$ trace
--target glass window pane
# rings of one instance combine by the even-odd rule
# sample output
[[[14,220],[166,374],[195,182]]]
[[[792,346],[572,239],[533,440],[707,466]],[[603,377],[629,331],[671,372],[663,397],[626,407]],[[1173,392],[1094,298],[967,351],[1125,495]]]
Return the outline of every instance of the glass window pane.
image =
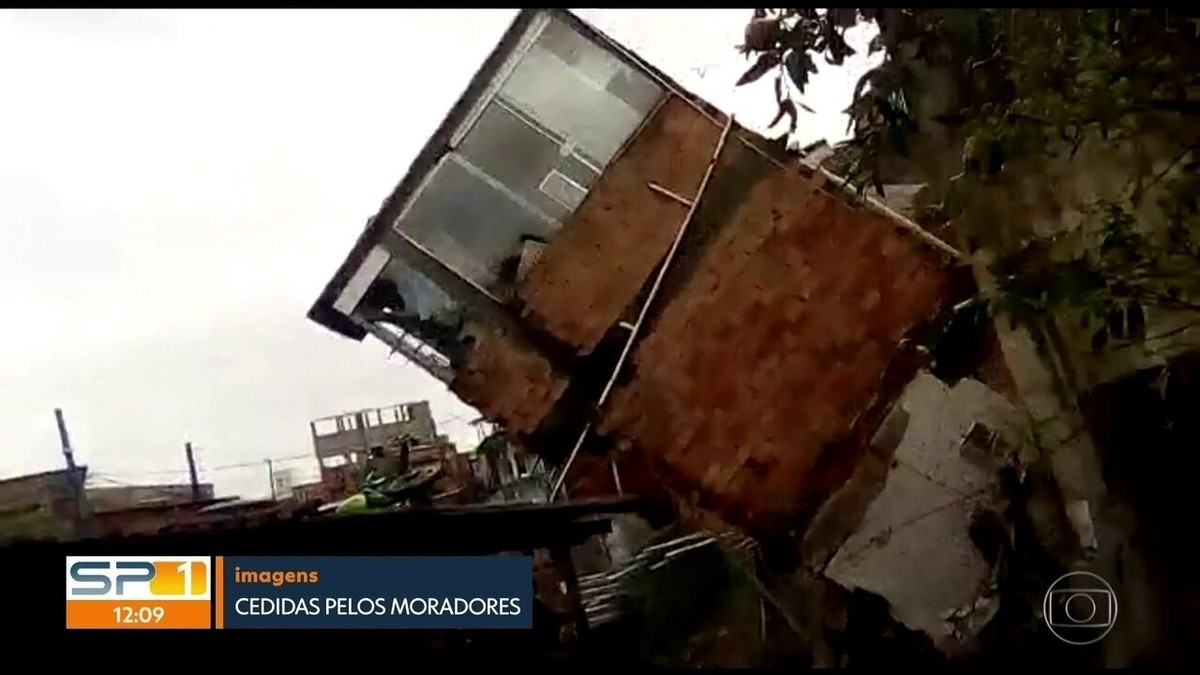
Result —
[[[552,19],[537,39],[537,43],[544,48],[552,52],[567,64],[577,67],[583,59],[583,51],[588,45],[587,41],[576,35],[567,25],[560,21]]]
[[[661,91],[658,85],[634,70],[624,67],[615,73],[606,86],[607,91],[617,97],[636,110],[648,113],[654,106],[661,96]]]
[[[423,319],[429,319],[456,305],[448,293],[423,274],[400,261],[396,260],[389,264],[388,271],[389,278],[395,281],[398,290],[405,302],[406,308]]]
[[[540,191],[568,210],[573,211],[583,200],[587,192],[585,187],[575,182],[559,171],[552,170],[544,179],[539,187]]]
[[[558,138],[546,131],[537,128],[536,123],[507,108],[503,104],[493,101],[485,110],[458,149],[463,158],[523,198],[548,217],[560,220],[571,212],[560,200],[546,194],[540,187],[551,172],[557,169],[574,176],[573,180],[586,186],[594,180],[596,172],[578,159],[570,155],[570,149]]]
[[[589,165],[579,158],[574,155],[564,157],[556,169],[576,183],[586,188],[590,188],[599,174],[596,169]]]
[[[641,73],[631,69],[614,56],[557,20],[552,20],[534,45],[517,66],[501,89],[501,96],[508,102],[534,118],[541,124],[580,149],[583,154],[602,166],[607,164],[648,113],[660,94],[659,88]]]
[[[519,256],[524,237],[548,239],[556,224],[549,222],[523,207],[502,190],[452,156],[439,165],[425,188],[412,204],[400,224],[400,228],[465,277],[490,290],[495,288],[501,273],[514,256]]]
[[[402,333],[410,335],[450,359],[461,352],[464,317],[463,307],[429,278],[395,257],[372,285],[360,306],[359,314],[398,335]],[[374,413],[386,421],[389,410]],[[390,409],[390,414],[394,416],[396,412]]]

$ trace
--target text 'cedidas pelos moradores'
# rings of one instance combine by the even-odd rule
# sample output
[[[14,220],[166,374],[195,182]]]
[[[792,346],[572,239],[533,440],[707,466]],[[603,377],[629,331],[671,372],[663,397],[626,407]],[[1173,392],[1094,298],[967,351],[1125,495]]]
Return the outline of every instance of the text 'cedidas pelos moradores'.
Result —
[[[440,557],[216,557],[216,628],[298,628],[527,629],[532,627],[532,559],[524,556]]]
[[[291,616],[295,615],[370,616],[394,615],[407,616],[443,615],[456,616],[518,616],[521,612],[521,599],[514,597],[474,597],[470,598],[456,597],[429,598],[423,597],[377,597],[373,598],[317,597],[300,598],[242,597],[235,601],[233,609],[237,614],[247,616]]]

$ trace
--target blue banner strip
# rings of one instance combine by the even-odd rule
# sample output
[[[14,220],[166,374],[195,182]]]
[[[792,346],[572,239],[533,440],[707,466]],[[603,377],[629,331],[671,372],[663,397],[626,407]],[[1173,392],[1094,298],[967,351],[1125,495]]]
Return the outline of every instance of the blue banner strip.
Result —
[[[486,557],[223,557],[217,566],[220,571],[217,582],[218,626],[230,629],[261,628],[520,629],[531,629],[533,593],[532,558],[524,556],[490,556]]]

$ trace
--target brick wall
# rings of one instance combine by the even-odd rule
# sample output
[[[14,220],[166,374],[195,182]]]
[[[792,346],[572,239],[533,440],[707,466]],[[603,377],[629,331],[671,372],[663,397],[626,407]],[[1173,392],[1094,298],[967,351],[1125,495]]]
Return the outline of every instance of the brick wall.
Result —
[[[511,433],[518,434],[531,434],[548,414],[567,386],[567,378],[555,371],[549,361],[532,347],[496,329],[478,331],[475,344],[464,363],[456,372],[450,389],[465,402],[477,408],[488,419],[502,422]]]
[[[819,191],[798,164],[783,166],[732,137],[620,385],[601,418],[598,432],[631,447],[621,455],[623,486],[630,492],[664,488],[734,524],[758,531],[782,531],[850,476],[859,451],[916,366],[899,342],[939,314],[954,293],[942,258],[886,218]],[[525,320],[586,355],[642,295],[687,209],[647,189],[651,180],[688,198],[694,194],[720,133],[718,124],[674,97],[665,103],[603,177],[535,264],[520,290]],[[460,396],[519,435],[537,430],[562,396],[568,380],[543,354],[498,332],[481,339],[452,386]],[[571,479],[572,493],[591,494],[611,490],[609,463],[583,458]],[[581,428],[588,410],[573,411]]]
[[[584,353],[589,353],[632,302],[669,247],[688,208],[679,202],[653,194],[647,186],[651,181],[688,199],[696,192],[721,131],[679,98],[670,97],[647,122],[636,138],[605,171],[578,210],[542,254],[523,281],[519,293],[524,305],[523,318]]]
[[[808,177],[796,170],[775,169],[761,174],[742,170],[741,176],[759,177],[750,185],[714,184],[716,201],[740,193],[740,199],[703,251],[693,250],[694,264],[634,353],[631,382],[617,391],[600,427],[602,433],[627,438],[663,463],[672,483],[736,524],[777,530],[809,505],[808,495],[826,494],[837,486],[818,485],[820,464],[838,459],[824,454],[842,452],[858,421],[878,402],[877,392],[903,338],[938,314],[948,297],[949,285],[939,254],[927,250],[881,215],[848,206],[842,199],[810,190]],[[749,163],[770,161],[735,143],[721,162],[726,176]],[[851,467],[827,475],[844,479]]]
[[[208,502],[199,502],[197,506],[183,503],[158,507],[135,507],[95,512],[91,520],[93,529],[101,536],[112,535],[127,535],[143,533],[155,533],[168,526],[196,517],[199,509]]]

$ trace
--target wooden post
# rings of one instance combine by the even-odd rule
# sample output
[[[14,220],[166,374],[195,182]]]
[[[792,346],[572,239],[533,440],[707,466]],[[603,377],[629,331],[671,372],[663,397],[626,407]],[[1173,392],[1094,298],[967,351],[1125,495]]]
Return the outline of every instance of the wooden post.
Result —
[[[411,462],[410,458],[413,439],[406,435],[400,441],[399,463],[398,475],[403,475],[409,471]]]
[[[200,501],[200,489],[192,444],[190,441],[185,443],[185,454],[188,467],[192,502]]]
[[[588,621],[582,598],[579,582],[571,555],[571,548],[566,545],[558,545],[550,550],[551,558],[555,569],[564,586],[569,618],[568,623],[572,629],[567,641],[577,644],[583,639],[588,630]]]
[[[88,503],[84,478],[76,464],[63,413],[61,409],[55,408],[54,412],[61,446],[61,450],[64,457],[76,502],[76,523],[78,528],[81,521],[89,515]]]
[[[268,470],[268,476],[270,487],[271,500],[273,501],[277,499],[276,489],[274,477],[273,462],[271,459],[264,460]]]

